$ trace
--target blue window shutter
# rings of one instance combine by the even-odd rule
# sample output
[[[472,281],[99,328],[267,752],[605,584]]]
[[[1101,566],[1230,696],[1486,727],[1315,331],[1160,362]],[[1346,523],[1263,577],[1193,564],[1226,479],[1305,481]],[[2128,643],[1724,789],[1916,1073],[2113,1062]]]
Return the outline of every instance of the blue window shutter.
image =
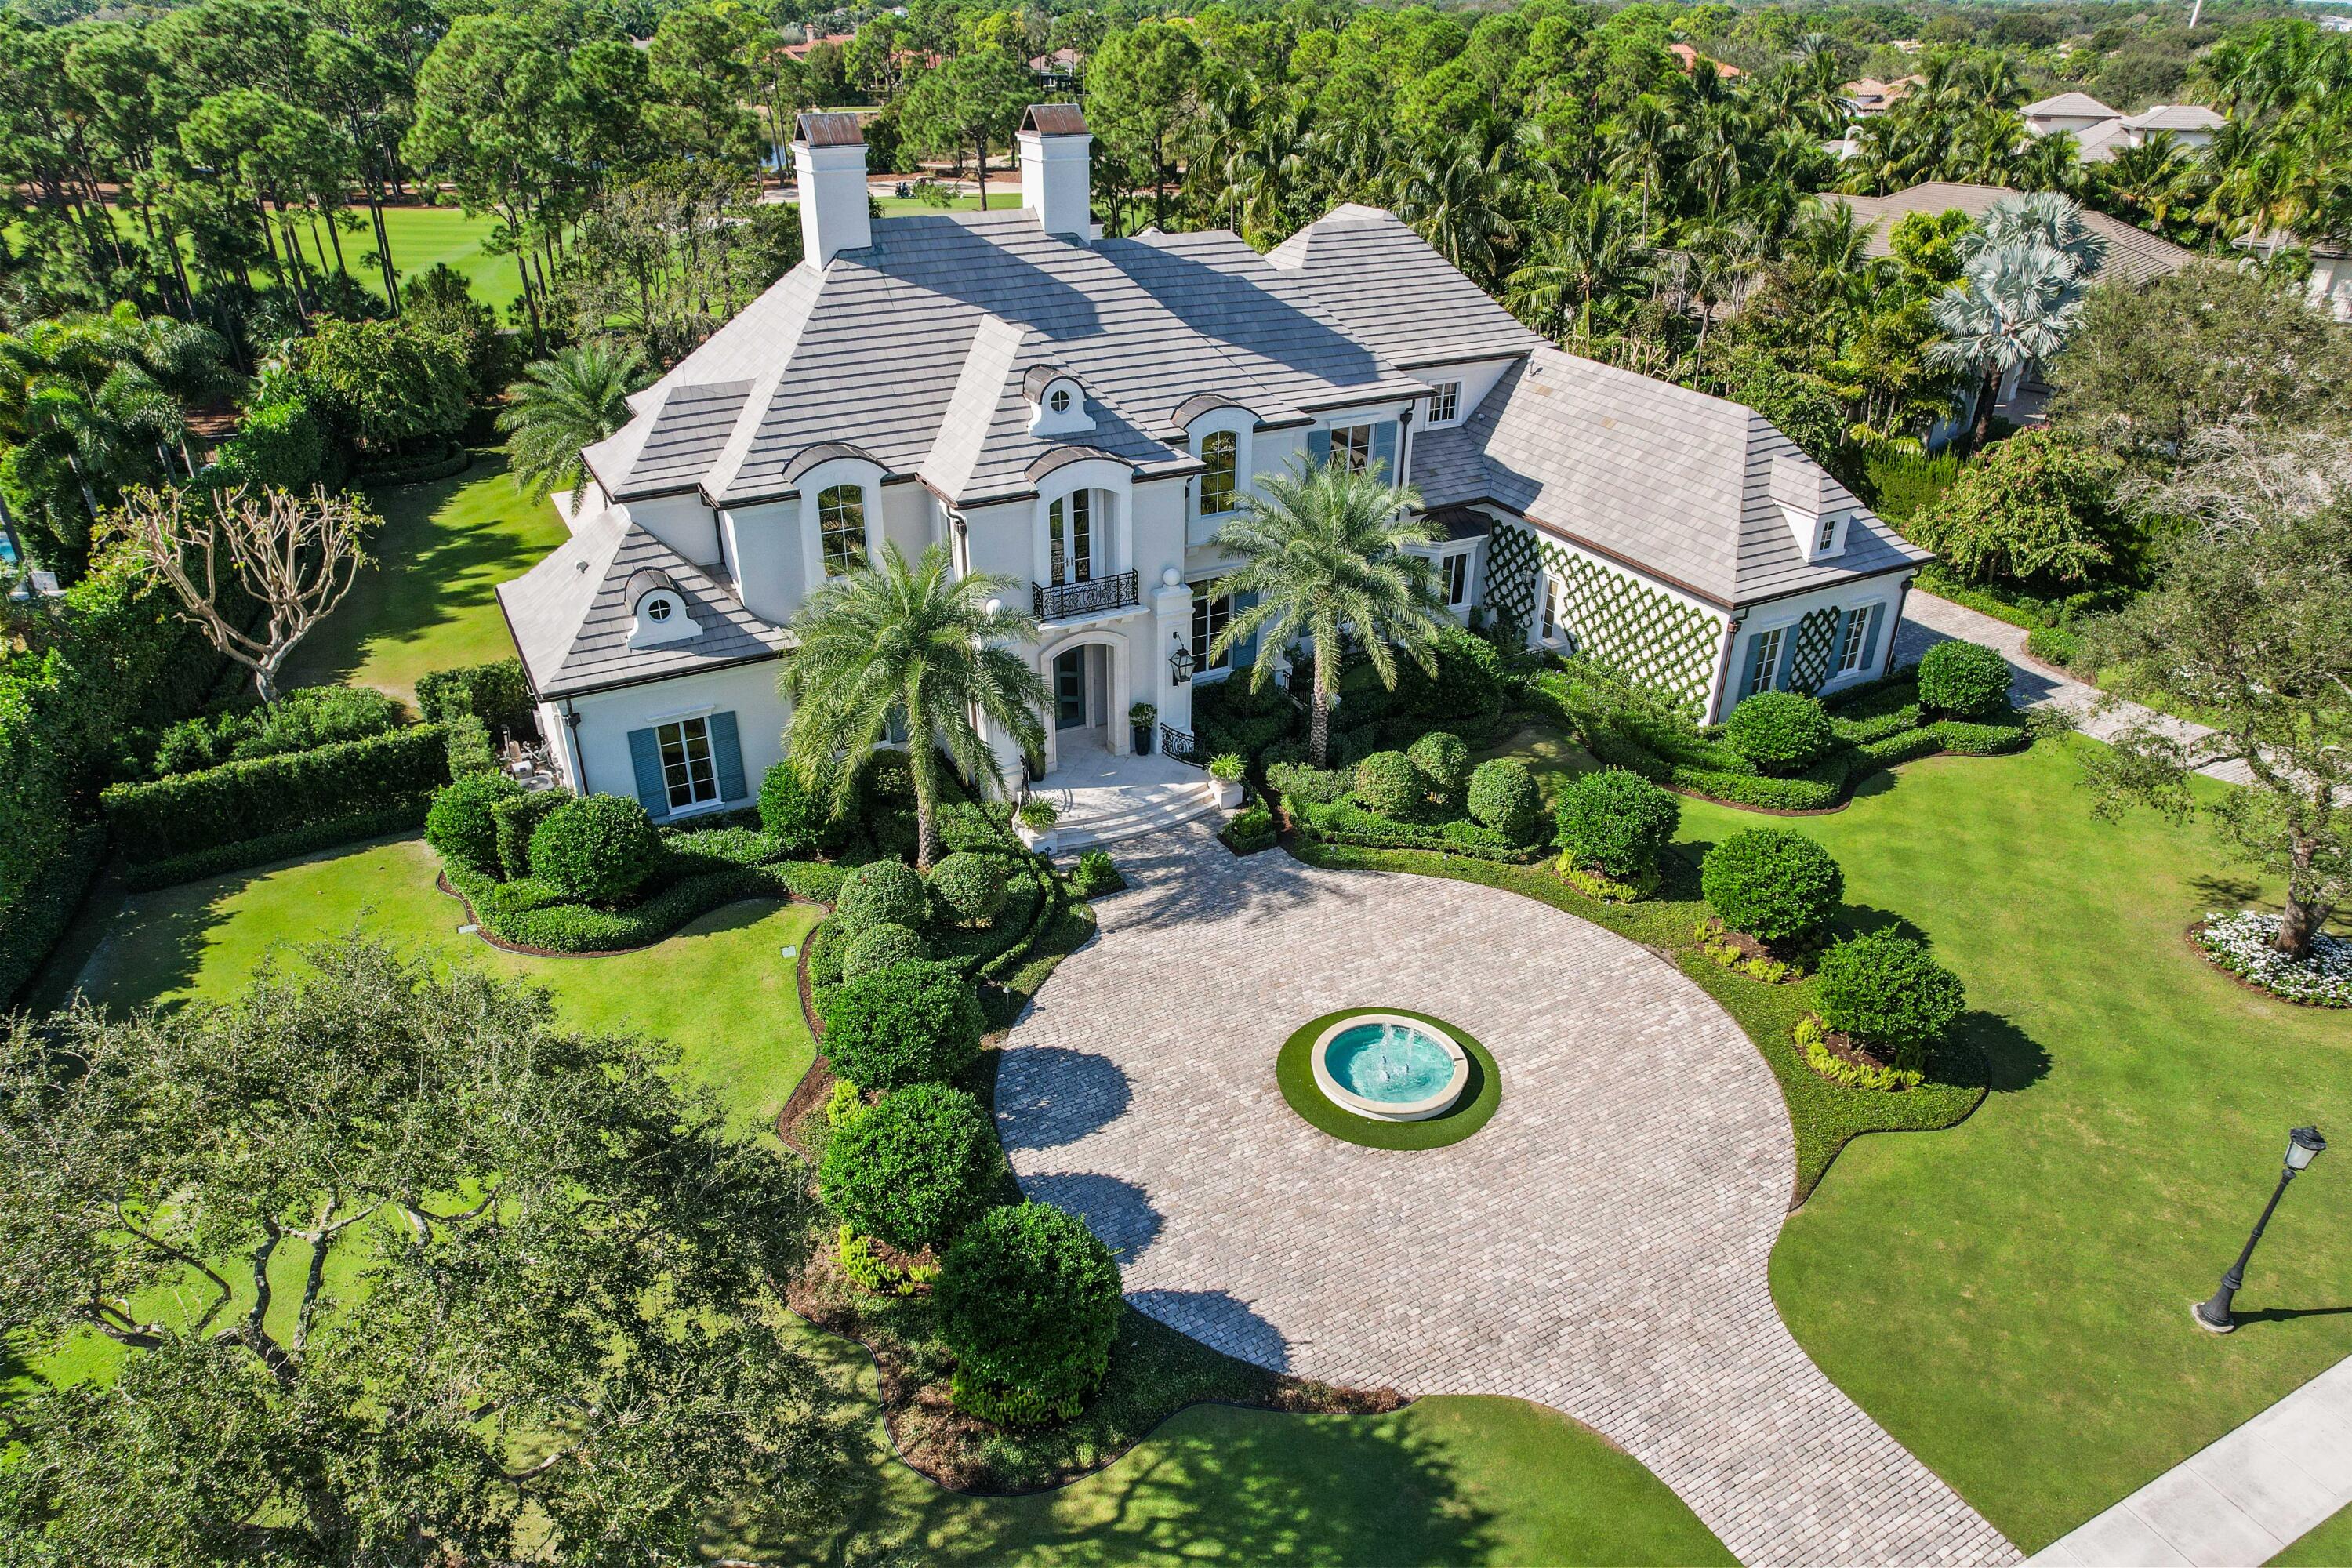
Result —
[[[1327,465],[1330,458],[1331,445],[1331,435],[1329,429],[1317,428],[1309,431],[1307,452],[1311,468],[1319,468]]]
[[[1250,637],[1235,644],[1231,652],[1230,664],[1234,668],[1246,668],[1255,665],[1259,637],[1254,633]],[[1234,595],[1232,603],[1232,610],[1235,614],[1254,605],[1259,596],[1253,592]]]
[[[667,817],[670,810],[656,731],[650,728],[630,731],[628,738],[637,795],[650,816],[656,818]]]
[[[1868,613],[1869,618],[1864,636],[1860,668],[1865,672],[1874,668],[1885,606],[1883,603],[1872,605]]]
[[[1746,659],[1738,699],[1742,700],[1756,693],[1760,688],[1762,678],[1762,658],[1764,651],[1764,639],[1761,634],[1751,633],[1748,640]]]
[[[1792,625],[1784,630],[1780,642],[1779,667],[1770,676],[1769,685],[1775,690],[1788,690],[1793,672],[1798,637],[1797,626]]]
[[[1383,421],[1373,426],[1372,454],[1375,471],[1391,485],[1402,483],[1397,466],[1399,437],[1399,425],[1394,421]]]
[[[719,797],[723,801],[740,800],[746,796],[745,777],[741,758],[736,714],[732,710],[712,713],[707,722]]]

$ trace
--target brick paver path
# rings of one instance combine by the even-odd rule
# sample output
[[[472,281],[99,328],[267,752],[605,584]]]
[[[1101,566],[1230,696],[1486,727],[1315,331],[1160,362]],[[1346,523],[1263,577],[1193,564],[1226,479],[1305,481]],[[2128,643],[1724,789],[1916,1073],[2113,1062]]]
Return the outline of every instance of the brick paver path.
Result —
[[[1832,1385],[1787,1333],[1768,1295],[1767,1259],[1793,1188],[1791,1138],[1774,1079],[1738,1026],[1685,977],[1641,946],[1509,892],[1432,878],[1316,870],[1276,851],[1236,861],[1198,824],[1129,843],[1117,859],[1134,887],[1099,904],[1102,935],[1063,963],[1007,1042],[996,1089],[1000,1131],[1025,1191],[1084,1215],[1121,1258],[1130,1300],[1165,1323],[1257,1363],[1349,1384],[1513,1395],[1550,1405],[1592,1426],[1647,1464],[1748,1563],[1987,1563],[2016,1561],[2011,1545]],[[1329,1139],[1288,1110],[1273,1078],[1281,1042],[1308,1018],[1350,1005],[1396,1005],[1452,1020],[1489,1047],[1501,1067],[1502,1101],[1485,1130],[1444,1151],[1381,1152]]]

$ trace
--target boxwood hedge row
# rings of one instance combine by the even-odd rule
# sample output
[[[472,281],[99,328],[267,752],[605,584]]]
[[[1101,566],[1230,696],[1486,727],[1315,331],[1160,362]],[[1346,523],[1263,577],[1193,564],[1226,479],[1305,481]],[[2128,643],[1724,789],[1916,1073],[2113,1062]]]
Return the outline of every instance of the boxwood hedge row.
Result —
[[[100,803],[123,855],[136,864],[182,858],[254,838],[258,826],[275,834],[378,811],[430,793],[449,781],[444,727],[424,724],[310,750],[252,759],[153,781],[112,784],[102,793]]]

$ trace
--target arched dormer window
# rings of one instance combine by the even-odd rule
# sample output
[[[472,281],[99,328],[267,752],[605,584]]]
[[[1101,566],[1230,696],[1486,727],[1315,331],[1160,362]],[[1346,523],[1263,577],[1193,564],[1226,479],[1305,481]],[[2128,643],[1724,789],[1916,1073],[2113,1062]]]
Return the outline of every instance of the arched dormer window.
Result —
[[[866,564],[866,531],[863,488],[851,484],[840,484],[823,490],[817,499],[824,572],[827,578],[843,575]]]
[[[1059,365],[1042,365],[1032,368],[1024,377],[1023,392],[1032,407],[1029,430],[1032,435],[1062,435],[1091,431],[1096,424],[1087,408],[1084,389],[1076,378]]]
[[[1200,511],[1202,516],[1217,516],[1234,511],[1238,501],[1239,435],[1232,430],[1218,430],[1205,435],[1200,443],[1200,457],[1204,467],[1200,484]]]
[[[633,623],[628,640],[630,647],[646,647],[687,639],[698,635],[699,629],[688,612],[682,594],[667,573],[648,567],[633,574],[625,589],[625,599],[631,608]]]

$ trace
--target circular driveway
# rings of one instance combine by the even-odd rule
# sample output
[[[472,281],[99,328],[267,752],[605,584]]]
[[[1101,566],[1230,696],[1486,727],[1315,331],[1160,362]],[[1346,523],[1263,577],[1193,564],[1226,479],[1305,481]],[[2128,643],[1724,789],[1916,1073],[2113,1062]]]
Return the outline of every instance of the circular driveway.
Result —
[[[1198,823],[1118,847],[1131,890],[1098,903],[1101,936],[1065,961],[1006,1042],[996,1090],[1000,1132],[1025,1192],[1083,1215],[1121,1258],[1129,1298],[1140,1310],[1234,1356],[1325,1381],[1427,1393],[1497,1393],[1545,1403],[1585,1421],[1644,1461],[1749,1563],[2012,1562],[2013,1548],[1821,1375],[1780,1324],[1767,1290],[1766,1263],[1792,1189],[1794,1155],[1776,1081],[1738,1025],[1670,963],[1601,928],[1511,893],[1447,879],[1311,869],[1278,851],[1236,860]],[[1494,1121],[1462,1144],[1428,1151],[1379,1152],[1328,1138],[1289,1110],[1274,1079],[1281,1043],[1306,1020],[1349,1006],[1401,1007],[1453,1020],[1493,1051],[1504,1088]]]

